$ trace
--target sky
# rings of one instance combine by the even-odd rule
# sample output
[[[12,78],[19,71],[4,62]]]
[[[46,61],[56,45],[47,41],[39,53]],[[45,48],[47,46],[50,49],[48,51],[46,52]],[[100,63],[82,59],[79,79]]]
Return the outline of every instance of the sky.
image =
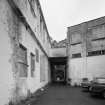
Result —
[[[59,41],[65,39],[67,35],[67,27],[69,27],[83,22],[98,18],[104,16],[105,16],[105,0],[39,0],[42,8],[43,14],[44,15],[49,34],[54,40]]]

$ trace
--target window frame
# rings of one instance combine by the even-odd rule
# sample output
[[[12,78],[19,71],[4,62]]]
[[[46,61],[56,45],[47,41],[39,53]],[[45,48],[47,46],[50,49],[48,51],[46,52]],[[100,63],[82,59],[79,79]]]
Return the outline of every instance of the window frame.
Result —
[[[19,43],[19,48],[18,52],[19,50],[18,55],[18,63],[17,61],[18,65],[19,73],[19,77],[23,78],[28,77],[28,64],[27,53],[27,49],[24,45],[20,44]],[[24,53],[24,57],[23,55]],[[22,50],[23,50],[23,51],[22,52]],[[23,53],[23,54],[22,55],[22,53]],[[23,70],[23,71],[22,72],[22,70]]]
[[[30,67],[31,73],[31,77],[34,77],[35,67],[35,56],[31,51],[30,56]]]
[[[81,58],[81,56],[82,58],[81,53],[74,53],[73,55],[72,53],[72,58]]]

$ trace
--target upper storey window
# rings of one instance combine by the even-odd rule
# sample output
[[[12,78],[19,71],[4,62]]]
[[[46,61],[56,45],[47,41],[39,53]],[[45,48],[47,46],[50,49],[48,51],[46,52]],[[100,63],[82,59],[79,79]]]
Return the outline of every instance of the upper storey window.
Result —
[[[30,9],[33,16],[36,17],[35,4],[35,0],[28,0],[28,1],[30,5]]]
[[[43,19],[41,15],[40,16],[40,32],[42,32],[43,28]]]
[[[45,25],[43,25],[43,42],[46,42],[46,32]]]
[[[76,43],[82,42],[81,41],[81,34],[76,32],[77,33],[73,33],[71,36],[71,44]]]
[[[91,43],[93,50],[94,48],[97,49],[104,49],[105,47],[105,38],[102,39],[101,37],[101,39],[93,40]]]
[[[105,25],[100,25],[102,26],[98,26],[92,29],[92,39],[104,38],[105,36]]]

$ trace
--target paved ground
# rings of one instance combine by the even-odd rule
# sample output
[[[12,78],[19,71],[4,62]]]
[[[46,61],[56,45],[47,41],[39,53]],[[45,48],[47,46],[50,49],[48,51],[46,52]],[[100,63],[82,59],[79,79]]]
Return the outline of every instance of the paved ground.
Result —
[[[32,102],[34,103],[31,105],[105,105],[105,99],[104,99],[97,97],[91,97],[89,93],[87,92],[83,92],[82,93],[81,88],[76,88],[75,86],[75,88],[67,86],[61,86],[53,85],[55,86],[50,86],[48,90],[44,92],[46,93],[42,94],[36,102]]]

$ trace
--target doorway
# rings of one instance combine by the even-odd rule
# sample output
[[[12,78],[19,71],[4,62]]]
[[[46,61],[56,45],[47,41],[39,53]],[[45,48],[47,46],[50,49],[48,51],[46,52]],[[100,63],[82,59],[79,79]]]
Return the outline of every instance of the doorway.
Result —
[[[66,84],[67,82],[67,57],[57,57],[55,58],[50,58],[51,70],[51,82],[54,83],[62,83]]]

